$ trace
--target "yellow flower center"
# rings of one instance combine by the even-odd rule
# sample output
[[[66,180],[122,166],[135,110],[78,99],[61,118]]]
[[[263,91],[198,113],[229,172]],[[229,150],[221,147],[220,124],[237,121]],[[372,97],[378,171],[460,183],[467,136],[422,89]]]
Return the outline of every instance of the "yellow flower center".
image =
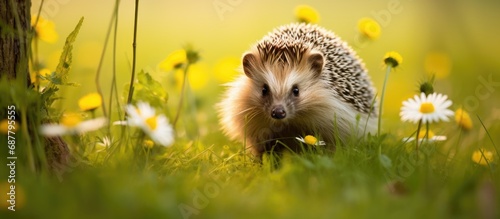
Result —
[[[419,110],[420,112],[425,114],[432,113],[435,111],[434,105],[433,104],[429,102],[424,102],[426,103],[422,103]]]
[[[317,141],[317,138],[311,135],[308,135],[304,137],[304,142],[307,144],[312,145],[316,145]]]
[[[426,130],[422,130],[419,132],[418,139],[422,139],[425,138],[426,132]],[[435,135],[430,129],[428,132],[428,137],[429,139],[434,137]]]
[[[155,130],[157,126],[157,121],[156,116],[152,116],[154,117],[151,117],[145,120],[146,123],[151,130]]]
[[[97,93],[91,93],[79,99],[78,104],[81,110],[84,111],[89,111],[94,110],[102,105],[102,96]]]
[[[62,117],[61,118],[60,123],[65,126],[68,127],[73,127],[77,125],[81,122],[81,116],[77,114],[73,113],[71,114],[66,114]]]

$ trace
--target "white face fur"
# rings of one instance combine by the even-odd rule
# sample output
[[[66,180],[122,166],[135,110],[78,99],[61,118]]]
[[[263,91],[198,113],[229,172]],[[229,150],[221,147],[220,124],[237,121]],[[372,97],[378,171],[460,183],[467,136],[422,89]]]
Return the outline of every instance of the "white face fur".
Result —
[[[308,53],[303,56],[301,60],[296,60],[296,62],[283,62],[269,63],[263,60],[257,55],[253,53],[247,53],[243,59],[243,68],[245,73],[252,83],[252,100],[249,101],[257,107],[263,110],[263,116],[274,122],[278,122],[292,120],[296,117],[298,112],[307,110],[308,104],[312,98],[315,98],[317,90],[322,87],[319,83],[321,73],[323,66],[323,56],[318,53]]]

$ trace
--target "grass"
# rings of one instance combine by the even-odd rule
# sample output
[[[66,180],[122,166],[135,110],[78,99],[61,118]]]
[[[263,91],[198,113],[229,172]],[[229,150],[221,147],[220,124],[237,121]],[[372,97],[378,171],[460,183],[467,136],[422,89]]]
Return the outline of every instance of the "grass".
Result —
[[[201,142],[179,143],[170,148],[154,148],[151,152],[151,159],[147,166],[144,155],[133,159],[129,157],[114,158],[106,162],[91,162],[73,167],[61,180],[48,176],[36,176],[21,170],[19,184],[26,191],[25,203],[15,212],[1,212],[20,218],[36,217],[69,218],[181,218],[183,214],[199,218],[274,218],[278,217],[295,218],[402,218],[477,218],[485,214],[499,212],[494,208],[484,208],[489,202],[498,203],[499,191],[495,189],[500,179],[496,170],[477,165],[470,161],[469,156],[460,155],[448,162],[445,155],[437,148],[441,145],[425,144],[421,146],[431,148],[420,161],[414,161],[414,151],[402,150],[398,141],[391,137],[383,143],[383,151],[392,161],[393,166],[389,171],[378,163],[377,146],[379,140],[357,142],[338,148],[334,154],[321,149],[315,152],[307,151],[302,154],[288,154],[278,159],[281,164],[277,167],[272,164],[269,157],[260,164],[251,161],[234,145],[221,147],[217,145],[205,146]]]

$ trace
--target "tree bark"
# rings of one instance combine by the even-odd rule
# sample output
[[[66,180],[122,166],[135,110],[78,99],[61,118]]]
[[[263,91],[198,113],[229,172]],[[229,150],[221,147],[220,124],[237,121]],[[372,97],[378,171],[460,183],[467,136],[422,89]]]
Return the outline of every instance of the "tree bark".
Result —
[[[29,80],[29,74],[28,63],[30,40],[29,34],[31,29],[31,16],[30,14],[31,0],[0,0],[0,77],[5,77],[12,79],[22,76]]]
[[[31,7],[31,0],[0,0],[0,78],[7,77],[10,81],[20,77],[22,80],[26,80],[26,89],[32,89],[29,74],[29,60],[31,49],[31,42],[32,34],[30,9]],[[45,154],[47,160],[47,165],[52,172],[59,175],[64,172],[69,161],[69,150],[67,145],[61,137],[47,137],[43,138]],[[28,133],[33,140],[37,134],[37,126],[28,127]],[[42,161],[37,160],[35,166],[40,167]],[[28,121],[37,119],[27,117]],[[41,109],[30,109],[36,111]],[[37,115],[36,112],[30,115]]]

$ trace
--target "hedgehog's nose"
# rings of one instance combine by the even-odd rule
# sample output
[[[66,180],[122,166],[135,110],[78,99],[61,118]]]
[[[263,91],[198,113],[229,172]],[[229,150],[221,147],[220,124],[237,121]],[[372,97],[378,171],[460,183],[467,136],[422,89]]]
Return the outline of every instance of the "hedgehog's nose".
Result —
[[[286,112],[283,106],[281,105],[277,105],[279,106],[275,106],[272,110],[272,113],[271,114],[272,118],[277,119],[282,119],[286,117]]]

